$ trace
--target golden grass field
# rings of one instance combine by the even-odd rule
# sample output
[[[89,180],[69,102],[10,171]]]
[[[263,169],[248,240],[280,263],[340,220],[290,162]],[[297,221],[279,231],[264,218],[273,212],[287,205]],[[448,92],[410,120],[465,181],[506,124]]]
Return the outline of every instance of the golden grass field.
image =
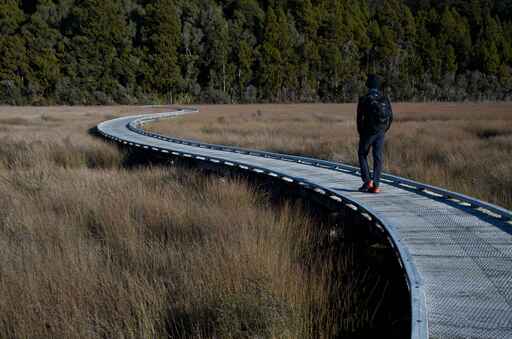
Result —
[[[48,108],[0,107],[0,338],[78,337],[91,338],[212,338],[328,338],[336,334],[350,338],[373,326],[389,284],[362,264],[352,245],[319,252],[318,222],[306,213],[298,202],[273,203],[267,195],[241,179],[208,175],[180,167],[151,165],[127,166],[131,155],[89,134],[88,130],[99,122],[119,115],[151,111],[146,108],[116,106],[112,107],[62,107]],[[287,151],[284,135],[272,135],[286,124],[293,128],[286,132],[292,142],[302,140],[295,151],[309,153],[324,149],[327,157],[343,138],[334,126],[352,126],[348,116],[333,114],[338,108],[310,114],[306,108],[295,107],[293,113],[274,113],[264,105],[260,114],[255,107],[244,107],[245,114],[213,113],[223,108],[214,107],[211,112],[177,121],[177,127],[187,123],[189,135],[222,142]],[[330,125],[329,134],[338,136],[326,144],[327,137],[322,135],[317,146],[314,141]],[[269,134],[269,144],[262,144],[257,129]],[[345,137],[347,155],[354,138],[353,133]]]
[[[371,248],[343,242],[327,243],[318,233],[330,227],[327,221],[312,217],[299,201],[273,201],[268,194],[242,178],[213,175],[180,166],[149,164],[131,165],[133,155],[88,133],[99,122],[116,116],[167,109],[116,106],[112,107],[0,107],[0,338],[66,337],[185,338],[298,338],[361,337],[369,333],[387,333],[391,329],[407,326],[407,319],[388,314],[390,280],[379,273],[381,253],[371,256]],[[388,171],[482,198],[510,208],[512,204],[512,104],[403,104],[395,105],[396,121],[387,139],[386,164]],[[168,134],[207,141],[338,160],[354,164],[357,139],[354,122],[354,105],[251,105],[247,106],[204,106],[199,114],[157,123],[149,127]]]
[[[385,152],[385,170],[391,173],[449,189],[512,209],[512,103],[459,104],[443,103],[424,104],[394,104],[395,122],[387,136]],[[312,104],[308,105],[281,105],[199,106],[201,113],[156,123],[146,127],[163,134],[210,142],[334,160],[357,165],[357,147],[358,139],[355,123],[355,105]]]

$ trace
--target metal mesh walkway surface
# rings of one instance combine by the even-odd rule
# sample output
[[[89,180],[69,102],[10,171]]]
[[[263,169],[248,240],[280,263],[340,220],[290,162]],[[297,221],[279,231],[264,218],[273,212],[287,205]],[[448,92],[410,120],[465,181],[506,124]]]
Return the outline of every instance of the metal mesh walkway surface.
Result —
[[[512,338],[512,212],[459,194],[390,175],[384,175],[382,185],[383,193],[376,195],[357,192],[361,182],[356,168],[347,165],[308,158],[291,156],[171,138],[144,131],[141,127],[144,123],[174,116],[198,112],[194,110],[181,110],[173,112],[119,118],[99,124],[98,129],[103,136],[126,145],[165,155],[192,158],[220,166],[237,167],[243,170],[264,174],[302,186],[311,190],[311,194],[321,194],[344,206],[358,211],[377,227],[385,231],[404,270],[409,289],[412,319],[411,338]]]

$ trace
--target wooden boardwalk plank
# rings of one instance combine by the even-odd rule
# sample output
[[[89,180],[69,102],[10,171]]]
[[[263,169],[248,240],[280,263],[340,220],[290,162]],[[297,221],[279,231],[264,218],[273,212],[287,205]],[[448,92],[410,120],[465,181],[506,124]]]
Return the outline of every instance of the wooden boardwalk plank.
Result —
[[[356,190],[362,184],[358,176],[341,171],[264,157],[174,143],[137,133],[128,129],[127,124],[135,120],[134,116],[102,123],[97,127],[105,134],[133,143],[166,150],[197,155],[206,159],[213,158],[259,168],[310,183],[372,208],[377,217],[392,225],[402,245],[406,248],[413,266],[419,274],[424,287],[428,326],[424,324],[412,333],[411,337],[439,337],[512,338],[512,227],[501,220],[445,199],[385,183],[381,184],[383,193],[375,195],[361,193]],[[422,332],[421,328],[428,329],[428,334]]]

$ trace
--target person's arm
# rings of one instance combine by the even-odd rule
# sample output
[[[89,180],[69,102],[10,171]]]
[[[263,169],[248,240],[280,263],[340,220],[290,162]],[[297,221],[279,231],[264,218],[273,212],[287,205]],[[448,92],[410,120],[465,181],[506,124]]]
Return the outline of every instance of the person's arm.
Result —
[[[364,117],[363,106],[362,98],[360,98],[358,103],[357,110],[357,129],[359,134],[361,135],[362,133],[363,121]]]
[[[386,96],[387,103],[390,113],[390,117],[386,131],[387,132],[390,128],[393,122],[393,119],[394,115],[391,103],[388,96],[387,98]]]

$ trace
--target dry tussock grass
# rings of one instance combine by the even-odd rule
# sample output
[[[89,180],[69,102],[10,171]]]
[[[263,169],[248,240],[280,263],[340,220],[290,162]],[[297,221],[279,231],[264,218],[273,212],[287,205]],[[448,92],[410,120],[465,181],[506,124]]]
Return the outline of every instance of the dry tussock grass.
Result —
[[[385,154],[385,167],[389,172],[470,195],[512,209],[512,105],[508,103],[490,104],[394,104],[396,120],[387,138]],[[157,123],[148,128],[167,134],[211,142],[335,160],[357,165],[357,147],[358,138],[355,126],[355,105],[316,105],[258,105],[236,106],[209,106],[199,107],[202,113]]]
[[[8,127],[0,131],[0,337],[85,337],[89,338],[122,337],[128,338],[181,337],[277,337],[281,338],[330,337],[335,333],[351,333],[372,327],[381,300],[378,279],[359,264],[351,247],[343,248],[343,253],[318,255],[315,246],[319,241],[315,223],[296,205],[284,203],[276,210],[267,197],[244,181],[202,175],[174,167],[141,167],[131,171],[123,166],[128,155],[86,133],[88,129],[111,114],[138,112],[138,108],[0,108],[0,115]],[[23,124],[11,123],[16,116],[23,116]],[[329,291],[337,292],[334,305]],[[334,270],[339,279],[333,279]]]

